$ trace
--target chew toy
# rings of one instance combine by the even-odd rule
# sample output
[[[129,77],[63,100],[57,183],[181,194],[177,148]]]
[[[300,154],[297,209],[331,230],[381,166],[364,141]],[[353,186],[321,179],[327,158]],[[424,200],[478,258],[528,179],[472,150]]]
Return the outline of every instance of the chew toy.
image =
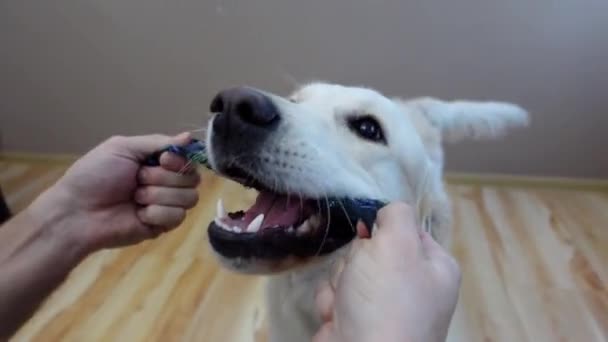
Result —
[[[324,200],[329,209],[327,214],[330,218],[333,224],[341,225],[342,224],[353,226],[360,220],[365,224],[371,234],[374,223],[376,219],[377,213],[387,203],[377,200],[371,199],[349,198],[329,198]],[[159,158],[162,153],[167,152],[173,153],[183,157],[190,162],[196,163],[214,171],[208,161],[205,144],[201,140],[193,139],[190,143],[184,146],[170,145],[148,157],[145,161],[146,166],[160,166]]]

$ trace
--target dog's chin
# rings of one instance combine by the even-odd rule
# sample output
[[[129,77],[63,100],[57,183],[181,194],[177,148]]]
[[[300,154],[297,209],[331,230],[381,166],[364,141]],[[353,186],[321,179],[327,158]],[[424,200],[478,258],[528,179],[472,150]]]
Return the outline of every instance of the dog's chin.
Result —
[[[323,199],[304,198],[294,195],[290,196],[273,191],[256,180],[256,176],[250,175],[239,169],[231,168],[220,171],[224,176],[232,179],[247,187],[256,188],[259,192],[255,202],[250,208],[228,213],[224,209],[222,203],[218,202],[216,218],[209,224],[208,231],[209,241],[214,252],[225,267],[243,273],[267,274],[280,272],[308,265],[337,250],[351,241],[355,234],[352,226],[346,223],[333,221],[327,215],[328,211]]]
[[[328,256],[324,256],[304,258],[300,258],[293,256],[275,260],[252,258],[242,258],[238,257],[234,258],[228,258],[223,256],[214,250],[213,253],[215,257],[225,269],[238,273],[250,275],[276,275],[287,272],[292,272],[296,270],[303,269],[319,264],[328,258]]]

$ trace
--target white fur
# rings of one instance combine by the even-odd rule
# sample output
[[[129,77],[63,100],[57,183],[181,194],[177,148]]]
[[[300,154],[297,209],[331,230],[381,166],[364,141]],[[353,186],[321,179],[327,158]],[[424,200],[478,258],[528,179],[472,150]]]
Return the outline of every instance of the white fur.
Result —
[[[463,100],[459,100],[447,102],[432,98],[423,98],[408,102],[411,104],[417,105],[432,124],[440,129],[444,141],[449,142],[455,142],[465,139],[477,139],[496,138],[506,133],[508,129],[528,124],[529,118],[527,112],[519,106],[513,104],[501,102],[475,102]]]
[[[451,218],[449,202],[442,182],[443,160],[442,140],[446,139],[452,141],[468,138],[491,138],[503,134],[508,128],[526,125],[527,113],[517,106],[505,103],[461,101],[445,102],[430,98],[406,100],[392,100],[371,89],[320,83],[313,83],[298,89],[291,97],[296,104],[276,95],[268,94],[281,112],[281,124],[258,156],[262,169],[256,176],[265,183],[273,185],[278,191],[313,198],[348,195],[408,202],[417,208],[419,222],[425,222],[433,236],[444,245],[448,245]],[[328,256],[303,260],[291,258],[277,262],[219,258],[224,265],[239,272],[270,275],[268,291],[270,342],[294,341],[309,341],[321,324],[314,308],[314,294],[319,281],[328,277],[332,262],[348,249],[343,248]],[[372,114],[382,125],[387,141],[387,146],[361,139],[346,126],[346,118],[354,114]],[[209,138],[210,163],[214,165],[213,147]],[[213,134],[210,122],[209,137]]]

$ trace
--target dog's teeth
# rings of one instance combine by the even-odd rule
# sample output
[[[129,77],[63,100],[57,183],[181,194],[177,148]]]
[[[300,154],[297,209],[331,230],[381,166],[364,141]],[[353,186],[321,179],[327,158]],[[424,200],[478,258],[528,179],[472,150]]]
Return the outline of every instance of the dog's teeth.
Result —
[[[316,215],[312,215],[307,221],[311,228],[318,228],[321,222],[320,217]]]
[[[247,232],[254,233],[258,231],[261,227],[262,223],[264,219],[264,214],[259,214],[248,226],[246,230]]]
[[[230,227],[229,227],[219,218],[215,218],[214,220],[215,224],[219,226],[222,229],[229,231],[231,230]]]
[[[228,217],[224,208],[222,198],[218,199],[216,210],[216,216],[219,218],[223,218]]]
[[[291,227],[287,228],[287,233],[294,233],[295,230],[294,230],[293,226],[289,226]]]
[[[232,229],[233,232],[240,233],[242,232],[242,229],[240,227],[236,226],[235,225]]]
[[[311,227],[308,220],[307,220],[299,226],[296,231],[296,234],[299,236],[305,235],[311,231]]]

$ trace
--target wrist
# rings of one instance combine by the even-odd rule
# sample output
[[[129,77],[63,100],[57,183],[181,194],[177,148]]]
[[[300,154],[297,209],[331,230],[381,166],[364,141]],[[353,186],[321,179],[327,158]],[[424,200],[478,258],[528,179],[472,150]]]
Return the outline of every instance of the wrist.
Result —
[[[85,258],[91,252],[91,248],[84,238],[82,232],[82,221],[82,211],[78,208],[77,204],[70,200],[70,196],[59,187],[61,186],[53,185],[39,196],[24,212],[25,219],[29,220],[30,224],[38,230],[41,237],[45,239],[53,246],[63,251],[66,258],[78,262]]]

